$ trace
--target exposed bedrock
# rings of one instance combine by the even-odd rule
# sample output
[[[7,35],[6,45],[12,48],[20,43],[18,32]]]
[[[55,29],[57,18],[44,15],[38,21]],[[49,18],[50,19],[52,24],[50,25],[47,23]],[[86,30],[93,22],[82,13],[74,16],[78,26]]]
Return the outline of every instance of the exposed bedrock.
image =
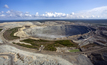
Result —
[[[105,51],[104,53],[102,52],[98,53],[92,53],[88,56],[93,63],[95,65],[107,65],[107,53]]]
[[[78,60],[77,65],[93,65],[91,61],[86,57],[85,56],[80,54],[80,55],[77,56],[77,62]]]
[[[86,33],[92,30],[95,30],[92,28],[84,26],[70,25],[58,25],[56,26],[47,26],[41,27],[43,26],[39,27],[35,27],[27,29],[24,29],[24,30],[28,35],[41,38],[59,38],[69,36],[75,35],[82,34]]]
[[[1,49],[0,52],[0,65],[93,65],[91,62],[85,55],[81,54],[78,55],[76,54],[77,55],[67,54],[68,55],[64,54],[65,55],[61,54],[54,54],[56,55],[52,54],[54,55],[44,54],[34,52],[30,52],[22,50],[20,49],[22,48],[19,49],[9,45],[1,45],[0,48]]]

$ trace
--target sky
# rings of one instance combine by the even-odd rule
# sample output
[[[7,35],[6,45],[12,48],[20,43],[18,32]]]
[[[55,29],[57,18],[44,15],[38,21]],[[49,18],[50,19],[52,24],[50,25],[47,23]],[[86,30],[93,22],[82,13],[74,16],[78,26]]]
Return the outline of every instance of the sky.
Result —
[[[107,0],[0,0],[0,20],[3,20],[8,19],[6,20],[10,19],[8,20],[19,19],[107,19]]]

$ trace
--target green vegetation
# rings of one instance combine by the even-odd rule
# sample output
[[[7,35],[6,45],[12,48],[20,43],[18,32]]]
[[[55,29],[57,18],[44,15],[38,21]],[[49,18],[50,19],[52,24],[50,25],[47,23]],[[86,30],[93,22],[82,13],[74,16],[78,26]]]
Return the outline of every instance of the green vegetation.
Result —
[[[45,46],[45,47],[44,51],[45,50],[55,51],[56,48],[53,46],[52,45],[53,42],[46,40],[40,40],[42,39],[38,40],[30,39],[24,39],[26,40],[21,40],[21,42],[31,43],[30,44],[34,47],[32,48],[36,47],[38,49],[41,45]],[[23,44],[23,46],[24,46],[24,45]]]
[[[58,40],[60,41],[55,41],[55,44],[58,44],[69,47],[74,47],[78,46],[69,40]]]
[[[3,35],[5,39],[9,40],[18,39],[20,37],[14,36],[14,32],[15,34],[17,32],[19,27],[15,27],[17,28],[10,29],[5,31]]]
[[[69,40],[65,40],[51,41],[45,40],[39,39],[41,40],[28,39],[24,39],[26,40],[21,40],[21,42],[23,42],[30,43],[33,47],[34,49],[34,47],[38,48],[42,45],[45,46],[44,50],[55,51],[56,51],[56,47],[66,47],[64,46],[69,47],[78,47],[76,46],[78,45],[73,42]],[[19,46],[24,46],[25,48],[25,45],[20,44],[22,45]],[[28,48],[30,48],[29,46]],[[26,47],[27,47],[28,46],[26,46]]]
[[[12,37],[18,38],[20,37],[14,36],[14,32],[15,34],[18,30],[18,28],[14,28],[9,30],[10,31],[12,31],[10,35]]]
[[[45,46],[44,50],[56,51],[56,49],[54,45],[52,44],[47,44],[49,45]]]
[[[22,42],[30,43],[39,42],[50,42],[48,40],[44,40],[40,39],[40,40],[28,39],[24,39],[26,40],[22,40]]]
[[[1,29],[0,29],[1,32],[3,30]]]
[[[14,43],[13,41],[13,44],[17,44],[17,45],[29,48],[38,49],[38,47],[30,45],[22,44],[18,43]]]
[[[72,50],[68,50],[71,52],[80,52],[80,50],[79,49],[76,49]]]
[[[21,40],[21,42],[24,42],[29,43],[34,46],[41,46],[41,43],[43,46],[45,42],[50,42],[46,40],[40,40],[42,39],[38,40],[30,39],[24,39],[26,40]]]

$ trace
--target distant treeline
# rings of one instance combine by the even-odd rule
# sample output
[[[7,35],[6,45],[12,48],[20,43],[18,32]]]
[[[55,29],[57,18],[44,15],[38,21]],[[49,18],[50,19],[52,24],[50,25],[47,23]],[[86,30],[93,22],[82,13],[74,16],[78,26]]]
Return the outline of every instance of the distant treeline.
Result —
[[[5,22],[23,22],[28,21],[33,22],[37,21],[41,22],[50,21],[64,21],[75,22],[79,22],[92,23],[107,23],[107,19],[40,19],[36,20],[0,20],[0,23]]]

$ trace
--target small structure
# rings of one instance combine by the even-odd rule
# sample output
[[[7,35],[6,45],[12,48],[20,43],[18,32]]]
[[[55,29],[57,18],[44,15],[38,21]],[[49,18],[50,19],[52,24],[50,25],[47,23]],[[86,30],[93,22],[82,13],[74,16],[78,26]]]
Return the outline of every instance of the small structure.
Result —
[[[40,52],[45,48],[42,44],[41,47],[39,49]]]

